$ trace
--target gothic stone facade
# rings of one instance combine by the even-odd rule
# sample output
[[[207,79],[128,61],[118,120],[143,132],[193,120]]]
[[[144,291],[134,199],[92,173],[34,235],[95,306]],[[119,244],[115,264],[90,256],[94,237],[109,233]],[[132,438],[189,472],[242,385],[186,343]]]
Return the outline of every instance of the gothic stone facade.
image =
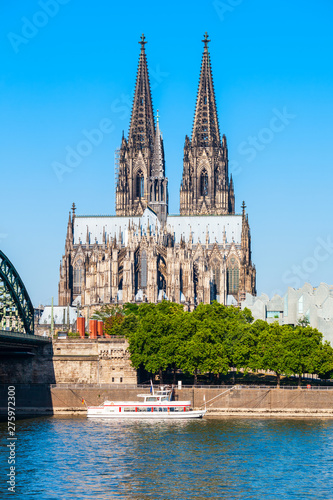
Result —
[[[185,137],[183,172],[180,193],[180,216],[168,215],[168,180],[165,175],[165,162],[163,141],[160,131],[158,114],[155,125],[144,40],[143,35],[128,139],[123,136],[119,153],[118,174],[116,190],[116,216],[81,216],[76,214],[74,205],[69,217],[64,255],[60,266],[59,305],[67,305],[79,300],[82,305],[144,301],[155,302],[166,299],[185,304],[191,310],[200,302],[208,303],[215,300],[225,304],[237,304],[244,299],[246,293],[256,294],[256,272],[251,260],[251,242],[250,229],[244,202],[241,215],[235,214],[235,200],[233,182],[228,173],[228,153],[226,137],[220,135],[208,43],[207,33],[205,37],[192,137]]]

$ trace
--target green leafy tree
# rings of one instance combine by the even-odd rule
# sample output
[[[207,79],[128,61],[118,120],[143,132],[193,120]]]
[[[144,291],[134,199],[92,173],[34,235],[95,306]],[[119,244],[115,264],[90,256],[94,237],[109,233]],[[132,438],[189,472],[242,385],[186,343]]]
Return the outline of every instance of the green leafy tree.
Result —
[[[115,316],[118,314],[123,314],[122,309],[119,305],[109,305],[107,304],[102,306],[100,310],[94,312],[94,313],[91,318],[92,319],[103,320],[104,322],[107,318]]]
[[[133,313],[133,314],[137,315],[138,314],[139,306],[138,304],[129,303],[125,303],[122,310],[124,314],[124,315],[128,315]]]
[[[259,332],[257,347],[256,351],[251,355],[251,363],[253,368],[273,371],[275,373],[277,380],[277,387],[280,388],[281,374],[290,375],[292,372],[290,366],[287,362],[289,353],[285,340],[286,330],[291,327],[285,326],[280,326],[277,321],[268,325],[264,328],[263,323],[257,324]]]
[[[106,334],[115,336],[116,335],[122,335],[123,333],[122,329],[122,325],[124,321],[124,315],[120,313],[116,313],[115,315],[110,316],[104,320],[104,331]]]
[[[333,378],[333,349],[329,342],[325,341],[324,343],[320,345],[317,351],[317,367],[316,372],[320,378],[327,380]]]
[[[210,373],[214,374],[227,373],[229,368],[229,361],[227,349],[223,342],[224,336],[224,330],[227,323],[228,313],[225,307],[215,302],[215,303],[207,305],[202,304],[192,313],[187,313],[182,323],[183,339],[182,353],[179,353],[178,366],[186,373],[194,375],[194,384],[197,384],[198,373]]]
[[[257,355],[258,349],[258,343],[261,333],[268,328],[268,324],[258,319],[255,323],[251,324],[237,323],[232,325],[225,342],[226,342],[231,366],[235,367],[237,372],[238,372],[242,369],[245,375],[250,370],[255,370],[259,369],[261,363],[260,359]]]
[[[226,373],[233,366],[238,371],[244,367],[244,357],[246,354],[246,347],[243,336],[244,332],[253,320],[251,312],[247,309],[242,310],[232,306],[227,307],[214,301],[212,304],[199,306],[193,313],[201,323],[211,330],[212,334],[211,342],[214,347],[211,351],[212,360],[214,368],[211,373]],[[220,371],[217,372],[217,364],[213,362],[216,357],[220,364]]]
[[[320,348],[322,344],[322,334],[316,329],[308,326],[306,327],[298,326],[295,328],[290,327],[286,330],[285,341],[286,347],[288,351],[288,358],[287,360],[288,370],[295,375],[298,375],[298,385],[300,386],[303,373],[315,374],[318,368]]]
[[[124,314],[122,308],[118,305],[103,305],[101,309],[97,311],[96,310],[92,316],[92,319],[102,320],[104,324],[104,332],[108,335],[122,335],[121,326],[123,322],[124,318]]]
[[[300,326],[304,327],[309,326],[310,322],[307,316],[305,316],[301,317],[298,321],[298,326]]]
[[[183,309],[181,305],[165,301],[158,304],[141,304],[135,312],[124,317],[132,320],[132,328],[128,329],[126,319],[125,321],[123,331],[129,342],[129,349],[133,366],[136,368],[143,366],[145,370],[154,374],[159,373],[160,382],[163,382],[163,371],[174,363],[174,353],[170,347],[175,341],[174,337],[178,327],[178,317],[183,313]],[[135,328],[133,328],[134,316],[136,319]]]
[[[194,385],[197,384],[198,373],[206,360],[207,354],[206,350],[207,346],[204,341],[202,330],[200,332],[200,323],[189,312],[183,320],[182,326],[184,329],[183,341],[181,347],[181,351],[178,352],[178,365],[181,370],[189,374],[194,375]]]

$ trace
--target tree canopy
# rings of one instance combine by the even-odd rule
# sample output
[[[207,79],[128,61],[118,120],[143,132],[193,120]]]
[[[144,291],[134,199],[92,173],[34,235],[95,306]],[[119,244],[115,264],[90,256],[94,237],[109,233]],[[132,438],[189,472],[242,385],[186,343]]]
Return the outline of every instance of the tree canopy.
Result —
[[[243,372],[262,370],[275,372],[279,386],[281,375],[299,375],[299,381],[303,373],[317,374],[325,378],[333,377],[333,350],[329,343],[323,343],[322,333],[302,322],[296,327],[285,325],[281,326],[278,322],[270,323],[260,320],[254,322],[251,313],[248,309],[241,310],[233,306],[225,306],[216,302],[209,304],[201,304],[192,312],[185,312],[183,306],[167,301],[163,301],[157,304],[147,303],[140,304],[125,304],[122,309],[115,307],[102,310],[99,316],[104,320],[105,332],[111,334],[122,334],[127,338],[133,367],[142,368],[151,373],[158,374],[161,382],[163,381],[163,372],[181,370],[185,373],[193,376],[196,384],[198,374],[225,374],[233,367],[238,373],[241,369]]]

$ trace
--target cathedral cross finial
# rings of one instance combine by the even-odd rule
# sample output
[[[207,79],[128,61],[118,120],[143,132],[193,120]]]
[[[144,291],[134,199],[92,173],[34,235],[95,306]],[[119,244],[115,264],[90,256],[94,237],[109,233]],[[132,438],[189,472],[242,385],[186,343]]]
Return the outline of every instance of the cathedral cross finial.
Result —
[[[246,209],[245,201],[244,200],[241,207],[242,209],[242,213],[244,217],[245,214],[245,207]]]
[[[144,46],[147,42],[145,40],[145,36],[142,32],[141,39],[138,43],[141,44],[141,50],[144,50]]]
[[[74,202],[73,202],[72,206],[72,210],[73,218],[75,216],[76,206]]]
[[[205,50],[208,50],[208,43],[210,42],[207,31],[206,31],[204,36],[204,40],[201,41],[205,44]]]

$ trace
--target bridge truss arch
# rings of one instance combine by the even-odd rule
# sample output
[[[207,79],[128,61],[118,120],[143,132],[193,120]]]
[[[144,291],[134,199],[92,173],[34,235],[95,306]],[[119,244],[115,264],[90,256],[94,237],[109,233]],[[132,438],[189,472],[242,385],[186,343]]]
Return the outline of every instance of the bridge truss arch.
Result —
[[[0,329],[29,334],[34,334],[34,309],[28,293],[17,271],[6,255],[0,249]]]

